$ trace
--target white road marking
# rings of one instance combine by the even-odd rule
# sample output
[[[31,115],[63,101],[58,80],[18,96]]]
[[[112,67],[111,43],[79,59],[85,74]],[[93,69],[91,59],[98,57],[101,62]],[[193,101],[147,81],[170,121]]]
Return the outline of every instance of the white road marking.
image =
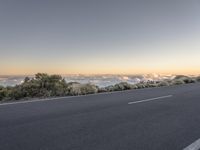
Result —
[[[156,100],[161,99],[172,97],[174,95],[167,95],[165,96],[164,96],[153,98],[141,100],[137,101],[130,102],[127,104],[135,104],[145,102]]]
[[[15,102],[8,102],[0,104],[0,106],[7,105],[21,104],[29,103],[36,102],[45,101],[56,100],[64,98],[71,98],[69,97],[57,97],[59,98],[54,98],[44,99],[30,100],[21,101]]]
[[[98,95],[108,95],[118,93],[133,91],[134,90],[128,90],[124,91],[116,91],[112,92],[98,93],[85,95],[71,96],[58,97],[52,98],[38,99],[28,100],[22,101],[10,102],[0,103],[0,106],[11,105],[19,104],[23,104],[37,102],[49,101],[54,100],[70,99],[71,98],[86,97]],[[150,90],[154,88],[148,88],[145,90]],[[140,89],[137,91],[142,90],[144,89]]]
[[[49,101],[56,100],[63,100],[61,99],[65,100],[64,99],[76,98],[89,96],[93,96],[99,94],[104,94],[102,93],[98,93],[96,94],[92,94],[84,95],[70,96],[59,97],[51,98],[38,99],[26,100],[22,101],[10,102],[0,103],[0,106],[9,105],[19,104],[23,104],[37,102]],[[105,94],[107,94],[106,92]]]
[[[106,92],[100,93],[88,94],[84,95],[68,96],[59,97],[51,98],[38,99],[26,100],[22,101],[10,102],[0,103],[0,106],[9,105],[19,104],[23,104],[35,102],[39,102],[48,101],[55,100],[68,99],[72,98],[85,97],[100,95],[110,95],[112,94],[125,92],[134,91],[132,90],[127,90],[125,91],[120,91]]]
[[[4,102],[0,103],[0,106],[8,105],[21,104],[36,102],[48,101],[55,100],[65,99],[72,98],[91,96],[100,95],[109,95],[118,93],[122,93],[127,92],[136,91],[135,89],[130,89],[132,90],[117,91],[109,92],[97,93],[84,95],[72,96],[57,97],[53,98],[38,99],[28,100],[23,101],[9,102]],[[167,88],[168,86],[164,87],[155,87],[149,88],[137,89],[137,91],[149,90],[154,90],[162,88]]]
[[[200,139],[197,140],[193,143],[187,147],[182,150],[200,150]]]

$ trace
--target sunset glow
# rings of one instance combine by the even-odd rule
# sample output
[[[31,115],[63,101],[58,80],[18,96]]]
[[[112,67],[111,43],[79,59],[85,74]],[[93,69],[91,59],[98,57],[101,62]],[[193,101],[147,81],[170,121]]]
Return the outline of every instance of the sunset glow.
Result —
[[[44,72],[52,74],[144,74],[148,73],[169,74],[200,74],[200,15],[200,1],[189,1],[159,2],[153,3],[149,2],[117,1],[101,1],[95,2],[88,0],[87,2],[63,1],[56,2],[52,1],[47,3],[38,1],[29,2],[21,0],[21,3],[16,1],[0,2],[0,18],[1,22],[0,33],[0,75],[31,75],[40,72]]]

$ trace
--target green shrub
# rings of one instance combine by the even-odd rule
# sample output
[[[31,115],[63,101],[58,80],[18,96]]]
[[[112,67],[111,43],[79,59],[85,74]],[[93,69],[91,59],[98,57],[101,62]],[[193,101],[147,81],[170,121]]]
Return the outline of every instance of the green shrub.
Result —
[[[158,85],[158,83],[150,82],[145,82],[147,83],[142,83],[144,88],[146,88],[157,87]]]
[[[5,88],[4,89],[1,85],[0,87],[0,102],[2,100],[6,97],[6,93]]]
[[[182,79],[186,84],[190,83],[194,83],[196,81],[194,79],[187,77],[189,78],[182,78]]]
[[[171,83],[171,85],[178,85],[186,83],[182,80],[178,79],[174,79]]]
[[[0,102],[2,100],[6,100],[10,99],[11,91],[12,93],[13,88],[9,87],[6,87],[0,86]]]
[[[138,83],[137,85],[136,83],[137,89],[145,88],[145,84],[143,83]]]
[[[162,81],[158,83],[158,87],[167,86],[169,86],[169,83],[165,81]]]
[[[35,77],[31,79],[28,77],[25,78],[23,83],[12,88],[10,88],[7,97],[10,99],[16,99],[16,100],[24,98],[44,97],[57,96],[63,96],[68,94],[68,91],[67,84],[63,78],[59,75],[50,75],[43,73],[39,73],[35,75]]]
[[[196,81],[199,82],[200,82],[200,76],[198,76],[197,78],[196,76]]]
[[[176,80],[184,78],[190,78],[188,76],[182,75],[176,75],[174,79]]]
[[[194,83],[195,81],[195,79],[187,76],[181,75],[179,75],[175,77],[174,80],[181,80],[185,83],[187,84],[190,83]]]
[[[99,89],[98,88],[97,86],[90,84],[85,84],[75,83],[71,83],[68,85],[69,95],[81,95],[92,94],[97,93]]]
[[[110,85],[106,87],[105,88],[107,92],[111,92],[114,91],[114,86],[112,85]]]
[[[81,91],[80,86],[81,86],[80,83],[70,83],[68,86],[69,95],[81,95]]]
[[[15,89],[14,87],[10,95],[11,96],[11,100],[12,99],[18,100],[21,99],[25,97],[27,97],[26,93],[23,91],[21,86],[17,85],[16,87],[15,85]]]
[[[101,93],[108,92],[105,87],[100,88],[98,89],[98,93]]]
[[[98,87],[92,84],[83,84],[81,87],[81,94],[85,95],[86,94],[93,94],[98,92]]]
[[[129,84],[126,82],[120,82],[122,83],[115,84],[113,88],[114,88],[114,92],[115,91],[128,90],[132,88],[131,84]]]
[[[192,83],[197,81],[200,82],[200,76],[195,78],[190,77],[182,75],[179,75],[175,77],[175,78],[171,80],[155,81],[142,82],[135,84],[130,84],[126,82],[122,82],[117,84],[108,86],[103,88],[99,88],[98,86],[91,84],[82,84],[75,82],[66,83],[66,81],[59,75],[50,75],[43,73],[37,73],[34,78],[32,78],[26,77],[22,83],[22,84],[14,86],[15,87],[6,87],[0,86],[0,101],[5,100],[9,100],[13,99],[17,100],[21,99],[48,97],[56,96],[77,95],[83,95],[96,93],[101,92],[121,91],[123,90],[136,89],[165,86]]]

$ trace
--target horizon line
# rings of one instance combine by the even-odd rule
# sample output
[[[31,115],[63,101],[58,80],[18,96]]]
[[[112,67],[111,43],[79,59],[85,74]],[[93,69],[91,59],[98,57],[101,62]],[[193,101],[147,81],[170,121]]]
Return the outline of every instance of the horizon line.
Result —
[[[187,73],[101,73],[103,74],[99,73],[87,73],[89,74],[83,73],[69,73],[65,74],[59,73],[61,74],[57,73],[51,73],[41,72],[37,72],[40,73],[44,73],[50,75],[55,75],[68,76],[66,75],[73,76],[80,76],[78,75],[82,76],[80,75],[85,76],[93,76],[97,75],[101,76],[106,75],[154,75],[152,74],[159,75],[165,75],[165,76],[169,75],[173,76],[174,75],[189,75],[193,76],[200,75],[200,73],[193,73],[195,74]],[[0,74],[0,76],[35,76],[37,73],[33,74]]]

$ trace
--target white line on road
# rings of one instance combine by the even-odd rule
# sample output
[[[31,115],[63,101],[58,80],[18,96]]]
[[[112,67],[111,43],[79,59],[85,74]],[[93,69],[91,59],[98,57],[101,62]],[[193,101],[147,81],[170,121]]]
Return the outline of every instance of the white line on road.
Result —
[[[57,97],[53,98],[40,99],[28,100],[23,101],[11,102],[0,103],[0,106],[11,105],[19,104],[23,104],[37,102],[49,101],[54,100],[68,99],[72,98],[85,97],[90,96],[101,95],[105,94],[105,95],[117,93],[122,91],[118,91],[116,92],[101,93],[99,93],[86,95],[72,96]],[[132,103],[131,101],[130,103]],[[135,103],[134,101],[133,103]],[[139,103],[138,101],[137,103]]]
[[[0,106],[7,105],[21,104],[29,103],[36,102],[46,101],[55,100],[67,98],[71,98],[69,97],[57,97],[59,98],[54,98],[44,99],[30,100],[21,101],[15,102],[9,102],[11,103],[8,102],[0,104]]]
[[[163,96],[154,98],[146,99],[138,101],[129,102],[128,104],[135,104],[145,102],[156,100],[161,99],[172,97],[174,95],[166,95],[168,96]]]
[[[37,102],[49,101],[54,100],[58,100],[74,98],[86,97],[100,95],[108,95],[118,93],[127,92],[132,90],[127,90],[125,91],[118,91],[110,92],[100,93],[90,94],[84,95],[68,96],[59,97],[51,98],[38,99],[28,100],[22,101],[10,102],[0,103],[0,106],[8,105],[23,104]]]
[[[199,150],[200,148],[200,139],[197,140],[193,143],[187,147],[182,150]]]

